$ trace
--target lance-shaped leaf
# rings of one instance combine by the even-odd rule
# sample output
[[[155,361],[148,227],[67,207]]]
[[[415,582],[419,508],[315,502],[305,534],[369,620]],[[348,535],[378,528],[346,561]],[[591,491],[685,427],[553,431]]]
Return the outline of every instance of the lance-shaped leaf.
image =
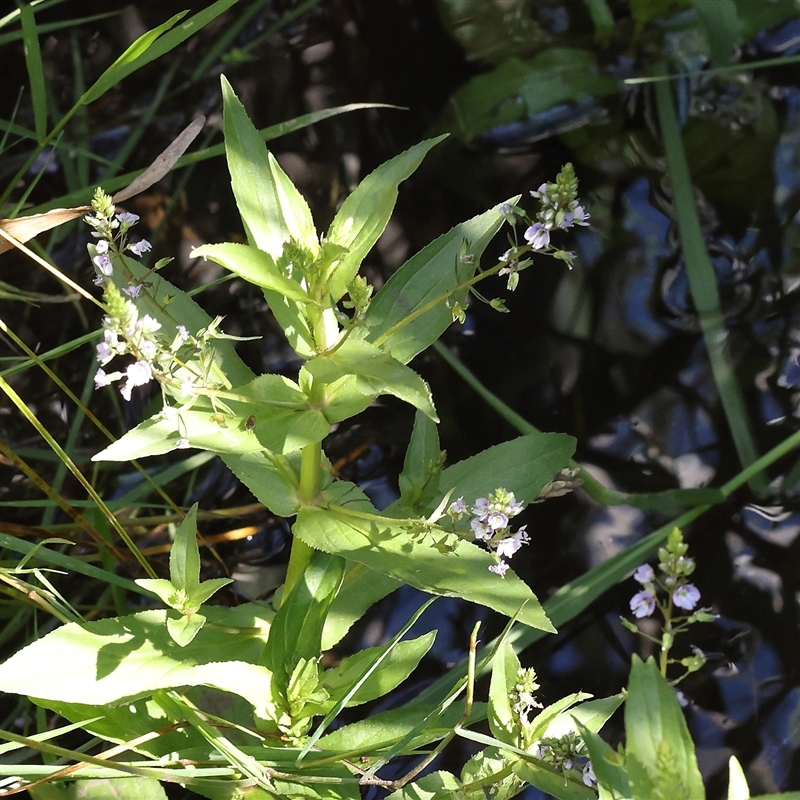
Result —
[[[402,505],[416,513],[420,512],[435,496],[445,454],[440,449],[438,433],[435,422],[421,413],[416,412],[412,434],[404,461],[403,469],[399,477],[399,484]]]
[[[520,621],[535,628],[553,632],[553,628],[529,587],[509,570],[504,578],[488,571],[496,562],[496,557],[453,534],[431,533],[413,535],[410,524],[380,516],[363,493],[356,487],[346,482],[337,482],[326,491],[327,501],[336,507],[305,506],[300,508],[293,529],[294,534],[311,547],[344,556],[411,585],[428,593],[461,598],[486,606],[509,616],[518,615]]]
[[[358,334],[379,345],[404,364],[438,339],[453,321],[453,311],[444,303],[447,296],[461,304],[465,302],[467,288],[456,289],[473,276],[485,247],[505,222],[498,206],[481,215],[458,225],[425,247],[397,270],[375,296],[366,313],[366,334]]]
[[[226,78],[221,77],[224,108],[224,128],[226,155],[237,205],[249,237],[253,244],[276,259],[280,257],[287,242],[294,241],[314,253],[318,250],[316,231],[307,203],[267,148]]]
[[[267,253],[251,246],[233,243],[221,243],[200,246],[192,251],[192,257],[200,257],[212,260],[250,283],[278,293],[290,299],[303,303],[308,302],[308,296],[299,284],[282,274],[274,259]]]
[[[492,734],[500,741],[514,746],[518,744],[519,722],[512,709],[512,693],[518,681],[518,673],[520,669],[520,662],[511,644],[505,638],[498,648],[492,660],[492,671],[489,694],[488,719]]]
[[[340,587],[345,569],[345,564],[342,558],[317,551],[312,556],[302,575],[282,603],[272,624],[266,653],[267,661],[280,685],[284,685],[301,659],[308,661],[319,657],[322,632],[328,610]]]
[[[0,691],[31,696],[42,699],[99,706],[149,695],[158,689],[186,686],[207,685],[238,694],[263,711],[271,707],[271,672],[258,665],[272,613],[254,604],[233,609],[205,608],[207,617],[219,627],[204,627],[189,645],[180,648],[167,633],[166,620],[176,612],[162,610],[141,612],[133,615],[84,623],[68,623],[23,649],[0,666]],[[240,633],[230,632],[234,626],[251,629]],[[263,629],[263,633],[255,635],[251,628]]]
[[[661,674],[652,656],[645,663],[634,654],[625,703],[625,726],[627,738],[626,761],[633,800],[643,800],[655,797],[668,797],[705,798],[705,792],[692,740],[682,710],[673,690]]]
[[[223,75],[224,125],[226,155],[237,205],[250,242],[276,261],[280,259],[287,243],[293,242],[305,248],[314,256],[318,253],[319,247],[311,213],[304,199],[267,148],[228,82]],[[264,295],[273,313],[283,328],[289,342],[298,354],[306,359],[315,353],[314,344],[307,321],[297,304],[280,292],[270,288],[265,288]]]
[[[390,218],[396,202],[399,183],[408,178],[417,168],[430,149],[446,137],[439,137],[421,142],[383,164],[366,177],[346,199],[335,216],[327,235],[328,240],[345,248],[346,252],[338,262],[329,281],[329,290],[334,301],[338,301],[345,293],[348,285],[357,274],[360,264],[383,232]]]
[[[349,339],[331,355],[320,355],[309,361],[305,367],[315,378],[325,383],[332,383],[349,375],[355,375],[360,393],[375,396],[381,394],[391,394],[417,408],[433,420],[438,421],[433,405],[429,387],[419,375],[396,359],[366,342]]]

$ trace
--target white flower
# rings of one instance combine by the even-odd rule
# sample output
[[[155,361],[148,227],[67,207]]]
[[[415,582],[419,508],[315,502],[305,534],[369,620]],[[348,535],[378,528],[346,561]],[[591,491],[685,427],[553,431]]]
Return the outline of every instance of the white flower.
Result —
[[[489,566],[489,571],[504,577],[505,573],[508,569],[508,564],[501,560],[498,564]]]
[[[125,400],[130,401],[132,388],[138,386],[144,385],[152,379],[152,370],[150,365],[147,361],[139,360],[128,366],[126,372],[127,382],[121,387],[120,392]]]
[[[129,246],[129,250],[139,257],[144,253],[152,250],[152,245],[145,239],[143,239],[138,242],[134,244]]]
[[[181,384],[180,391],[183,398],[188,399],[196,396],[196,391],[194,381],[190,378],[186,378]]]
[[[99,368],[96,373],[94,378],[95,388],[99,388],[101,387],[110,385],[111,382],[108,376],[102,368]]]
[[[493,536],[494,532],[489,526],[478,517],[474,517],[470,523],[471,528],[476,538],[482,540],[488,540]]]
[[[672,594],[673,603],[678,607],[685,610],[690,611],[695,608],[700,599],[700,591],[692,584],[686,584],[675,589]]]
[[[146,313],[142,318],[137,321],[136,325],[136,329],[144,334],[154,333],[162,327],[161,323]]]
[[[152,361],[158,352],[157,344],[151,340],[144,340],[140,346],[141,353],[147,361]]]
[[[501,540],[497,543],[496,550],[497,554],[502,557],[509,558],[513,556],[520,548],[522,543],[513,536]]]
[[[511,557],[525,544],[529,543],[530,538],[526,530],[526,526],[522,526],[513,536],[500,540],[496,546],[496,551],[499,556],[507,558]]]
[[[486,519],[486,525],[493,531],[502,530],[508,526],[508,518],[503,512],[492,512]]]
[[[105,365],[111,360],[112,360],[115,354],[114,352],[106,341],[97,344],[96,349],[97,353],[96,356],[97,360],[101,365]]]
[[[121,224],[129,226],[134,224],[139,221],[139,216],[133,213],[125,211],[127,212],[122,212],[116,215],[116,220]]]
[[[631,610],[636,618],[650,617],[656,609],[656,600],[653,594],[648,591],[641,591],[632,597],[629,604]]]
[[[104,240],[100,240],[102,241],[98,241],[95,247],[97,255],[101,255],[108,252],[109,246],[108,241]]]

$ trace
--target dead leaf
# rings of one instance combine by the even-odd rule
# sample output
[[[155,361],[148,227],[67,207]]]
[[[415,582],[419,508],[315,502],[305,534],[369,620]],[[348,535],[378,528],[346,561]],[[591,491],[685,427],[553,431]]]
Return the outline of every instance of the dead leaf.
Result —
[[[154,162],[125,189],[114,195],[112,199],[114,203],[120,203],[149,188],[168,173],[199,133],[205,122],[205,117],[201,116],[191,122],[165,150],[156,158]],[[4,232],[18,242],[23,243],[42,233],[90,212],[91,206],[81,206],[67,209],[53,209],[45,213],[12,219],[0,219],[0,227]],[[0,237],[0,254],[11,249],[15,244],[4,237]]]
[[[113,203],[120,203],[149,188],[159,180],[167,175],[179,158],[183,155],[205,124],[205,116],[200,116],[191,122],[165,150],[156,158],[154,162],[125,189],[112,196]]]
[[[67,209],[53,209],[45,213],[12,219],[0,219],[0,229],[20,243],[24,243],[41,233],[63,224],[91,211],[91,206],[81,206]],[[14,244],[6,238],[0,238],[0,254],[13,248]]]

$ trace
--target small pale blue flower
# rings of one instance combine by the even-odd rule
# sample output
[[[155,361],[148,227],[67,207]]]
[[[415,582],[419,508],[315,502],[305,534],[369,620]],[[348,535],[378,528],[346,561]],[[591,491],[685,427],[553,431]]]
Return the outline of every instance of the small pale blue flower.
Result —
[[[536,222],[527,229],[524,234],[524,238],[532,246],[534,250],[542,249],[550,244],[550,233],[541,222]]]
[[[113,273],[113,266],[110,257],[105,253],[97,255],[93,258],[93,262],[101,274],[107,276],[111,276]]]
[[[653,569],[649,564],[643,564],[635,571],[633,577],[639,583],[644,585],[653,581],[655,576]]]
[[[673,603],[680,608],[689,611],[693,610],[696,606],[700,599],[700,591],[692,584],[686,584],[674,590],[672,594]]]
[[[641,591],[632,597],[629,604],[631,610],[636,618],[642,618],[651,616],[655,610],[656,606],[656,600],[653,594],[648,591]]]

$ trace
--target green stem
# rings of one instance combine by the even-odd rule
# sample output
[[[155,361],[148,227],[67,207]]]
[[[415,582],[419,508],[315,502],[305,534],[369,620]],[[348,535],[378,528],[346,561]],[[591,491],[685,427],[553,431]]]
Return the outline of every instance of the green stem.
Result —
[[[299,496],[302,504],[311,505],[317,500],[321,490],[321,459],[322,453],[321,442],[315,442],[304,447],[301,452],[301,466],[299,488]],[[314,550],[295,536],[292,543],[289,563],[281,603],[285,601],[306,570]]]

